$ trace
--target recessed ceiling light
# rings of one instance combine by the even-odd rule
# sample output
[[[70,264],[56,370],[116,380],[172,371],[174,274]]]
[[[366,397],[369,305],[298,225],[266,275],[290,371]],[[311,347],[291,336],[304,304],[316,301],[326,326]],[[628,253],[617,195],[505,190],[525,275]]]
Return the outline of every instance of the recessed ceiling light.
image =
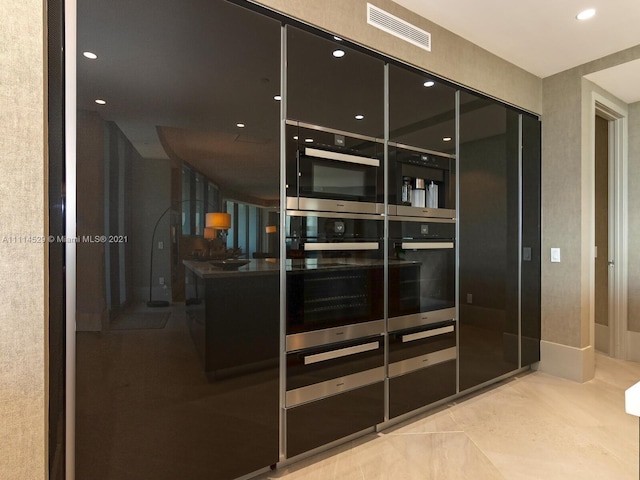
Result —
[[[245,126],[245,124],[243,123],[237,123],[236,126],[240,128],[244,128]]]
[[[305,141],[307,143],[312,143],[313,141],[314,140],[310,138],[306,138]]]
[[[276,95],[272,98],[274,98],[274,100],[279,101],[281,100],[281,95]]]
[[[593,17],[595,15],[596,11],[595,9],[591,8],[580,12],[576,17],[579,20],[586,20]]]
[[[87,51],[86,51],[82,53],[86,58],[91,59],[97,59],[97,55],[95,53]]]
[[[425,81],[423,85],[425,87],[431,87],[435,85],[435,82],[430,80],[429,81]]]
[[[339,41],[343,41],[343,39],[337,36],[333,36],[334,40]]]
[[[355,119],[357,120],[361,120],[364,119],[364,115],[360,114],[356,114],[358,115],[355,115]]]
[[[96,98],[95,103],[101,105],[105,105],[106,103],[106,101],[102,99],[97,99]]]
[[[338,49],[338,50],[333,51],[333,56],[337,58],[340,58],[344,56],[345,54],[346,53],[342,50]]]
[[[448,142],[452,140],[452,137],[443,137],[443,141]]]

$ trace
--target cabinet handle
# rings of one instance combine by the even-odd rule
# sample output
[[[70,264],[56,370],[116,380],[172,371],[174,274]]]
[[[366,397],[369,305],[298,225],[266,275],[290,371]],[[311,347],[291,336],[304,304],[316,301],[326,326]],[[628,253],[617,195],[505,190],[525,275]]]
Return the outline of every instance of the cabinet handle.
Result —
[[[356,250],[377,250],[379,246],[378,242],[346,242],[338,243],[319,242],[315,243],[304,243],[304,251],[333,251]]]
[[[304,152],[308,156],[339,161],[347,163],[357,164],[378,167],[380,166],[380,160],[366,157],[363,157],[336,152],[329,151],[306,147]]]
[[[404,343],[418,340],[435,336],[453,332],[454,330],[454,326],[446,326],[448,327],[443,327],[405,335],[402,336],[402,342]]]
[[[380,345],[378,341],[365,344],[357,345],[340,349],[330,351],[306,356],[304,358],[304,364],[307,365],[320,362],[357,354],[378,349]]]
[[[415,250],[438,249],[454,249],[454,243],[452,242],[402,242],[400,247],[404,250]]]

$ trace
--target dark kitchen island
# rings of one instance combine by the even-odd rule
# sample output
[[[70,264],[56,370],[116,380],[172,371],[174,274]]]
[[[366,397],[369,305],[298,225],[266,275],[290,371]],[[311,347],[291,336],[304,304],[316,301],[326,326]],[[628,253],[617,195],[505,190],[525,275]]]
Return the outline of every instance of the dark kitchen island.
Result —
[[[211,381],[237,376],[265,369],[278,367],[279,353],[279,307],[280,303],[279,262],[273,259],[254,259],[239,267],[232,265],[226,270],[221,266],[214,266],[211,262],[183,261],[186,268],[187,322],[207,377]]]

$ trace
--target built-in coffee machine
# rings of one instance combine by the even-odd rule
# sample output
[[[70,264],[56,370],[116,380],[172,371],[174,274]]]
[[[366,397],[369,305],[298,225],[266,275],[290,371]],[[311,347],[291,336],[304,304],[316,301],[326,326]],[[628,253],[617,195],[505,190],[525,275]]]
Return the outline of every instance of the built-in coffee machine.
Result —
[[[452,166],[455,162],[455,157],[442,153],[436,153],[421,149],[397,144],[390,142],[389,147],[390,166],[389,171],[389,215],[438,217],[453,218],[455,214],[455,193]]]

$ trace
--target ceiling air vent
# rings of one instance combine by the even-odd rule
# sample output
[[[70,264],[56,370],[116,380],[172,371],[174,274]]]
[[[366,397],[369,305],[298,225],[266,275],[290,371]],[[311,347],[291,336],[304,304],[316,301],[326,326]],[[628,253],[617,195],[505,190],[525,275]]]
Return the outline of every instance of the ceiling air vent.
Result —
[[[368,2],[367,7],[367,23],[391,34],[404,40],[428,51],[431,51],[431,34],[414,26],[407,22],[378,8]]]

